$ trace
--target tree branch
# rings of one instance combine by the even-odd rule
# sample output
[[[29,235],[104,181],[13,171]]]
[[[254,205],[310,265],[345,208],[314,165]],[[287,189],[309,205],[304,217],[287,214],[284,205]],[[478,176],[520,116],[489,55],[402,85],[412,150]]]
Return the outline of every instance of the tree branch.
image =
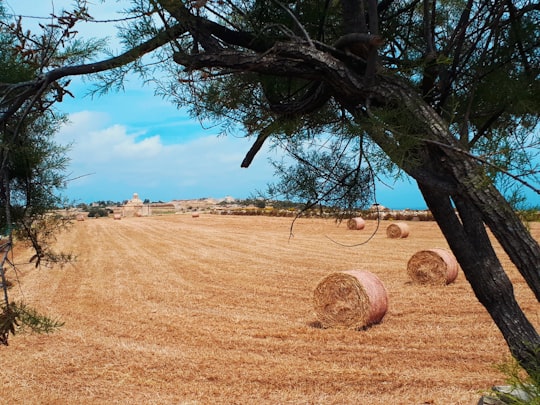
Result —
[[[464,150],[451,145],[448,145],[434,140],[424,139],[423,141],[427,143],[436,145],[442,148],[449,149],[467,156],[477,161],[494,168],[509,177],[520,183],[531,190],[540,195],[540,189],[536,188],[528,182],[523,180],[520,176],[515,175],[500,167],[478,156],[472,154]]]
[[[286,102],[288,101],[273,102],[269,101],[270,110],[275,113],[290,116],[296,116],[312,112],[323,106],[330,98],[331,96],[324,83],[318,82],[313,82],[299,100]]]
[[[186,32],[185,28],[180,25],[175,25],[159,33],[153,38],[137,46],[118,56],[98,62],[58,68],[43,74],[33,80],[25,82],[13,84],[0,84],[1,94],[5,95],[12,94],[14,95],[7,99],[4,95],[0,103],[0,107],[4,110],[0,115],[0,123],[4,122],[15,114],[21,107],[24,103],[32,98],[39,97],[47,88],[52,83],[62,78],[70,76],[84,75],[106,71],[123,66],[137,60],[142,56],[153,51],[167,43],[173,38],[176,38]]]

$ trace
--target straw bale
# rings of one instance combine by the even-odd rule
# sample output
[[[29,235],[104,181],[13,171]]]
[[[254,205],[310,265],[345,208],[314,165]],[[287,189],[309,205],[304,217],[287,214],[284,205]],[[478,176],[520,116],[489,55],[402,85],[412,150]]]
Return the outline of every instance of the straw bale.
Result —
[[[79,214],[76,216],[76,220],[79,221],[84,221],[85,219],[83,215],[81,214]]]
[[[415,283],[420,284],[443,285],[452,283],[457,278],[458,266],[457,261],[451,252],[445,249],[437,248],[419,251],[410,258],[407,264],[407,272],[410,277]]]
[[[114,214],[114,220],[121,220],[121,214]]]
[[[360,230],[364,229],[365,225],[365,223],[364,219],[360,217],[355,217],[357,218],[352,218],[348,220],[347,225],[349,230]]]
[[[394,223],[389,225],[386,230],[386,233],[387,237],[392,239],[407,238],[409,235],[409,225],[403,222],[397,222],[399,223]]]
[[[387,310],[388,304],[387,292],[384,285],[376,275],[370,272],[361,270],[352,270],[332,273],[321,280],[315,289],[313,297],[314,307],[317,318],[323,327],[339,327],[362,328],[381,322]]]

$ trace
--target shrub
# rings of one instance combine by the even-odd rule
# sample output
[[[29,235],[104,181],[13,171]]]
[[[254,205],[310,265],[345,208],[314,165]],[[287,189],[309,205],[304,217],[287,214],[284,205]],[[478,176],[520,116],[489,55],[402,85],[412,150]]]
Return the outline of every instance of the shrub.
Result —
[[[527,374],[515,359],[511,358],[496,367],[506,376],[506,386],[496,386],[489,392],[489,396],[497,398],[506,404],[517,405],[540,405],[540,364],[534,373]]]
[[[93,207],[89,209],[88,217],[108,217],[109,213],[109,212],[106,208],[98,207]]]

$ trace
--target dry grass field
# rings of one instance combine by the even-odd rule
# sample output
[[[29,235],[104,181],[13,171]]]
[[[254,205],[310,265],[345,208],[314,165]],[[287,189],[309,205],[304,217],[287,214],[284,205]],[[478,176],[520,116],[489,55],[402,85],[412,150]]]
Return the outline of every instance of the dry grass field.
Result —
[[[115,219],[100,218],[74,223],[72,230],[59,237],[57,248],[77,254],[77,261],[61,268],[39,269],[20,264],[18,276],[21,285],[10,290],[13,298],[23,297],[27,303],[66,323],[63,329],[52,335],[19,334],[11,338],[9,347],[0,347],[0,396],[5,404],[431,404],[475,404],[484,390],[505,380],[495,365],[507,359],[508,351],[502,337],[460,273],[455,283],[444,287],[417,286],[407,279],[406,264],[411,255],[422,249],[448,246],[434,222],[411,222],[408,239],[386,239],[386,221],[368,244],[348,248],[332,242],[329,238],[350,245],[365,241],[377,225],[369,220],[364,231],[349,231],[345,223],[338,225],[331,220],[299,219],[294,228],[294,237],[289,239],[290,218],[202,215],[198,218],[184,215]],[[332,272],[362,268],[378,275],[388,289],[389,309],[382,323],[362,331],[340,328],[318,329],[312,303],[313,291],[321,279]],[[538,325],[538,304],[507,259],[503,259],[516,286],[516,294],[532,321]],[[540,224],[531,224],[534,237],[540,240]],[[14,259],[20,263],[28,259],[20,252]]]

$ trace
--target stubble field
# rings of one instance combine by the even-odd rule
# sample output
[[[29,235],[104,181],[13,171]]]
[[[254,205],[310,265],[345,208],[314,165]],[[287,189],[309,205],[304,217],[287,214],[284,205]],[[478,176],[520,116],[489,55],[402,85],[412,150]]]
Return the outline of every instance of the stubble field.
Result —
[[[454,283],[445,287],[419,286],[409,282],[405,263],[417,250],[448,246],[434,222],[409,222],[411,233],[407,239],[386,239],[384,221],[370,243],[349,248],[330,241],[351,245],[365,241],[376,228],[376,222],[370,220],[363,231],[352,231],[330,220],[299,219],[294,226],[293,237],[289,238],[290,218],[173,215],[158,217],[89,220],[78,222],[58,239],[58,249],[74,253],[78,260],[61,268],[37,269],[20,263],[18,277],[21,284],[11,290],[11,295],[66,323],[58,333],[50,335],[17,335],[11,338],[9,347],[0,347],[0,394],[2,402],[12,404],[476,404],[482,392],[505,378],[494,366],[509,357],[504,340],[481,305],[477,301],[461,271]],[[383,322],[366,330],[318,329],[312,301],[314,288],[328,273],[359,268],[376,273],[388,289],[389,308]],[[539,325],[538,304],[508,260],[504,257],[519,299],[533,323]],[[540,224],[531,224],[534,237],[540,240]],[[21,263],[29,258],[18,252],[14,261]]]

